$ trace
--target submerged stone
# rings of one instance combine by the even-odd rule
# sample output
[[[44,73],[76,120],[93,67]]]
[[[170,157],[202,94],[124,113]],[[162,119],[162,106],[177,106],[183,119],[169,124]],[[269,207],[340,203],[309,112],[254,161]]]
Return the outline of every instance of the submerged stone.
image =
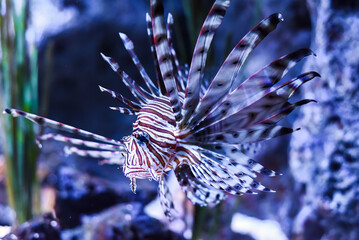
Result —
[[[146,205],[156,197],[156,192],[142,188],[137,191],[137,194],[133,194],[127,184],[114,184],[102,179],[96,178],[67,167],[63,167],[58,170],[56,174],[57,178],[55,185],[57,192],[55,208],[56,215],[64,229],[73,228],[80,225],[82,216],[98,213],[106,209],[119,203],[124,203],[136,201],[142,206]]]
[[[60,226],[58,222],[55,218],[52,213],[46,213],[42,215],[29,221],[24,223],[12,231],[2,239],[7,240],[18,240],[16,239],[31,240],[35,239],[42,240],[49,240],[47,239],[56,240],[60,240]]]
[[[82,223],[81,227],[73,230],[66,230],[62,235],[62,239],[74,239],[72,238],[93,240],[100,239],[108,240],[113,239],[129,240],[144,239],[153,239],[160,240],[164,239],[171,240],[179,240],[184,238],[172,232],[161,222],[144,214],[142,210],[142,204],[137,202],[131,203],[123,203],[110,208],[98,214],[94,214],[90,216],[85,216],[81,219]]]

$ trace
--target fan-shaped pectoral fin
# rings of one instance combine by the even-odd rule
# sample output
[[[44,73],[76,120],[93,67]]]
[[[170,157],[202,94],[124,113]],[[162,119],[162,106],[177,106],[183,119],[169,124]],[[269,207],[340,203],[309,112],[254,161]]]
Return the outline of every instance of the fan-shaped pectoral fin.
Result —
[[[225,198],[225,194],[224,191],[218,190],[212,187],[205,184],[195,177],[191,171],[190,167],[186,164],[184,164],[178,167],[177,167],[175,171],[176,177],[182,189],[186,193],[187,197],[193,204],[197,204],[201,206],[205,206],[209,204],[218,204],[221,200]]]

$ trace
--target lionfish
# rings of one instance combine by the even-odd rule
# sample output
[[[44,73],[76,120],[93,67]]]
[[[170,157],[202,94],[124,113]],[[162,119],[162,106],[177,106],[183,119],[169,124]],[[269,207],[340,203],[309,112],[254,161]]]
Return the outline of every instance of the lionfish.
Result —
[[[136,179],[153,179],[159,183],[159,197],[166,216],[171,219],[174,206],[165,175],[173,169],[180,186],[192,203],[202,206],[219,203],[228,194],[257,194],[257,191],[275,192],[256,181],[257,173],[269,176],[281,175],[266,168],[246,155],[241,146],[245,144],[254,143],[291,133],[297,130],[278,125],[277,122],[285,117],[297,107],[315,101],[310,98],[289,104],[288,100],[302,84],[318,76],[317,72],[307,72],[279,86],[275,86],[292,67],[306,56],[315,55],[310,49],[300,49],[273,61],[245,80],[239,81],[236,77],[248,56],[254,49],[283,19],[280,13],[273,14],[263,20],[241,39],[228,56],[208,87],[203,82],[205,65],[208,51],[215,33],[221,23],[231,0],[216,0],[205,20],[196,43],[190,67],[185,71],[180,67],[172,41],[173,17],[169,13],[166,26],[162,0],[150,0],[151,14],[146,13],[147,29],[153,55],[157,81],[152,81],[137,57],[131,40],[123,33],[119,34],[132,60],[139,71],[148,89],[141,86],[120,68],[118,63],[112,58],[100,53],[104,59],[120,77],[137,101],[133,101],[114,91],[99,86],[101,90],[119,101],[125,107],[110,107],[123,114],[136,115],[137,119],[133,125],[133,134],[118,140],[111,139],[52,120],[15,109],[6,109],[5,112],[15,117],[22,116],[42,126],[76,134],[88,138],[89,140],[73,138],[58,134],[47,134],[37,137],[38,142],[51,139],[69,144],[65,149],[66,153],[103,159],[105,162],[123,165],[124,175],[130,179],[132,192],[136,191]],[[86,147],[81,149],[75,146]]]

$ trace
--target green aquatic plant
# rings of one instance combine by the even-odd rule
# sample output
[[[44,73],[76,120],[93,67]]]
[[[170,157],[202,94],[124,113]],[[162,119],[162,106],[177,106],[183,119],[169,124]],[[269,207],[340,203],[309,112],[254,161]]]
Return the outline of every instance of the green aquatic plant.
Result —
[[[30,1],[22,0],[16,1],[6,0],[0,2],[0,14],[1,55],[0,88],[1,93],[0,102],[0,107],[10,106],[37,112],[38,100],[37,87],[37,51],[35,45],[30,43],[26,39],[26,32],[28,29],[28,25]],[[3,149],[6,161],[6,170],[7,190],[9,202],[11,206],[16,212],[17,222],[21,223],[31,218],[36,211],[39,200],[38,187],[36,175],[36,162],[38,149],[35,145],[34,138],[35,136],[34,127],[31,123],[22,120],[16,121],[12,118],[6,115],[2,115],[1,118],[2,139]]]

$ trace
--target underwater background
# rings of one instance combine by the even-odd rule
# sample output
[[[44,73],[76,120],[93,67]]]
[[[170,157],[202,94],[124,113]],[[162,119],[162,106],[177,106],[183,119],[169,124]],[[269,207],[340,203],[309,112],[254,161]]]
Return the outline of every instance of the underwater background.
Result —
[[[171,188],[179,218],[169,223],[163,214],[157,196],[157,183],[139,179],[136,195],[129,189],[129,180],[123,176],[122,167],[114,165],[99,165],[97,160],[64,154],[64,145],[53,141],[45,142],[38,153],[37,162],[9,166],[10,159],[4,160],[10,140],[9,131],[3,130],[2,137],[3,154],[0,158],[0,238],[11,239],[256,239],[359,239],[359,79],[359,3],[354,0],[268,0],[233,0],[216,35],[210,51],[205,77],[211,79],[235,44],[262,19],[276,12],[281,12],[285,20],[255,49],[238,77],[247,77],[275,59],[299,48],[311,48],[318,56],[305,59],[286,75],[284,80],[288,80],[306,71],[317,71],[322,76],[302,86],[293,98],[298,99],[309,98],[319,101],[297,109],[285,120],[284,125],[302,129],[298,132],[261,143],[252,155],[261,164],[284,175],[271,178],[263,177],[259,180],[277,192],[254,195],[229,196],[220,205],[205,208],[195,207],[187,200],[174,179]],[[120,114],[107,108],[116,103],[99,91],[98,84],[116,90],[124,88],[116,75],[101,58],[100,52],[117,59],[121,67],[133,78],[140,77],[117,33],[126,33],[134,43],[136,53],[151,77],[155,76],[146,28],[145,13],[149,11],[149,0],[33,0],[24,5],[26,25],[19,27],[28,46],[29,79],[39,80],[28,89],[39,89],[29,101],[37,106],[33,111],[41,115],[115,139],[131,134],[134,117]],[[164,0],[165,13],[171,12],[174,17],[175,35],[174,42],[181,65],[190,63],[194,44],[201,26],[214,1],[204,0]],[[7,100],[28,92],[14,91],[7,87],[5,75],[12,63],[4,60],[20,40],[15,38],[15,45],[5,41],[6,31],[11,35],[11,28],[2,27],[1,108],[12,107]],[[6,16],[10,9],[21,5],[20,1],[2,0],[0,9],[2,26],[6,25]],[[35,187],[29,184],[10,185],[9,176],[27,176],[23,182],[33,181]],[[24,140],[25,148],[37,149],[34,137]],[[35,128],[35,134],[53,132],[52,130]],[[32,200],[20,199],[25,196],[32,196]],[[36,170],[37,179],[30,175]],[[29,220],[28,224],[20,224]]]

